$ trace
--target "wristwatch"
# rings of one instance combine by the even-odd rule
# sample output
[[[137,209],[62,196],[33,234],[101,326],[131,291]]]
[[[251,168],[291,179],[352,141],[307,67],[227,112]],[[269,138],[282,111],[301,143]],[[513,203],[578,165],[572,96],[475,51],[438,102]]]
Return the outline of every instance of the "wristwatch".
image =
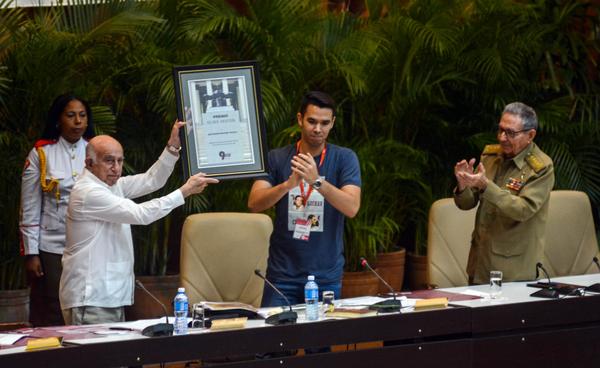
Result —
[[[321,188],[322,184],[322,182],[320,178],[318,178],[313,182],[312,186],[314,189],[319,190]]]
[[[179,147],[178,148],[172,145],[168,144],[167,146],[167,150],[172,153],[175,154],[179,154],[182,148],[181,146]]]

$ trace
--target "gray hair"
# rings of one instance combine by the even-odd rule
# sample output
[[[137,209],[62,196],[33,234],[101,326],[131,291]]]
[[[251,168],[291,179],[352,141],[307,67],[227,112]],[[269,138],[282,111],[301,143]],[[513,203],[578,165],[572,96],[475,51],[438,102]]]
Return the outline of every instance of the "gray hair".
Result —
[[[86,151],[85,149],[86,155],[86,159],[89,158],[94,162],[96,162],[97,156],[96,152],[93,146],[93,145],[88,143],[86,146]]]
[[[505,106],[503,113],[507,113],[518,116],[521,120],[523,124],[523,129],[528,130],[532,129],[537,130],[538,128],[538,121],[536,113],[534,109],[527,105],[523,103],[519,102],[513,102]]]

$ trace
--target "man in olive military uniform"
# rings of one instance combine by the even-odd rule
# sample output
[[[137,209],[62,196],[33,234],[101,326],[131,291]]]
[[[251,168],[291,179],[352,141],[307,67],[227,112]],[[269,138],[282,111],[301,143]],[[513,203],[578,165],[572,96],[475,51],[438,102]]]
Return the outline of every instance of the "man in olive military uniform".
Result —
[[[503,271],[503,281],[530,280],[535,279],[535,264],[542,259],[550,193],[555,181],[552,160],[533,142],[538,126],[536,113],[531,107],[519,102],[514,102],[505,107],[498,126],[497,137],[499,144],[486,146],[482,154],[479,164],[475,170],[475,159],[459,161],[454,168],[457,181],[454,198],[459,209],[468,210],[478,205],[467,269],[470,283],[480,284],[489,282],[489,271],[494,270]]]

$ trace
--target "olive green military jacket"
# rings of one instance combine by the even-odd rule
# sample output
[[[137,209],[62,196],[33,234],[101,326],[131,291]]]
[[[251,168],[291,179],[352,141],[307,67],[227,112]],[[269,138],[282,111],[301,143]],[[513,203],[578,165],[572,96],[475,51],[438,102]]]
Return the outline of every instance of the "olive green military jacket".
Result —
[[[486,146],[481,157],[489,181],[487,187],[483,193],[471,188],[455,194],[455,203],[460,209],[467,210],[479,205],[477,212],[467,267],[467,273],[471,281],[477,284],[489,283],[489,271],[494,270],[503,271],[503,281],[531,280],[535,278],[536,263],[542,260],[550,192],[554,185],[554,172],[552,160],[533,142],[512,159],[505,159],[499,145]]]

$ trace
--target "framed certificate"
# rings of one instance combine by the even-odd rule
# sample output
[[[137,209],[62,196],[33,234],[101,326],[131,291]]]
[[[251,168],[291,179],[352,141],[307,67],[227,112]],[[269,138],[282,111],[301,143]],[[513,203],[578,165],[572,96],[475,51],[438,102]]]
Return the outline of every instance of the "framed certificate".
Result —
[[[199,172],[204,172],[209,176],[221,179],[234,179],[266,176],[266,136],[262,113],[262,107],[259,80],[259,70],[257,62],[252,61],[212,65],[175,67],[173,71],[175,86],[178,119],[187,123],[180,131],[185,179]]]

